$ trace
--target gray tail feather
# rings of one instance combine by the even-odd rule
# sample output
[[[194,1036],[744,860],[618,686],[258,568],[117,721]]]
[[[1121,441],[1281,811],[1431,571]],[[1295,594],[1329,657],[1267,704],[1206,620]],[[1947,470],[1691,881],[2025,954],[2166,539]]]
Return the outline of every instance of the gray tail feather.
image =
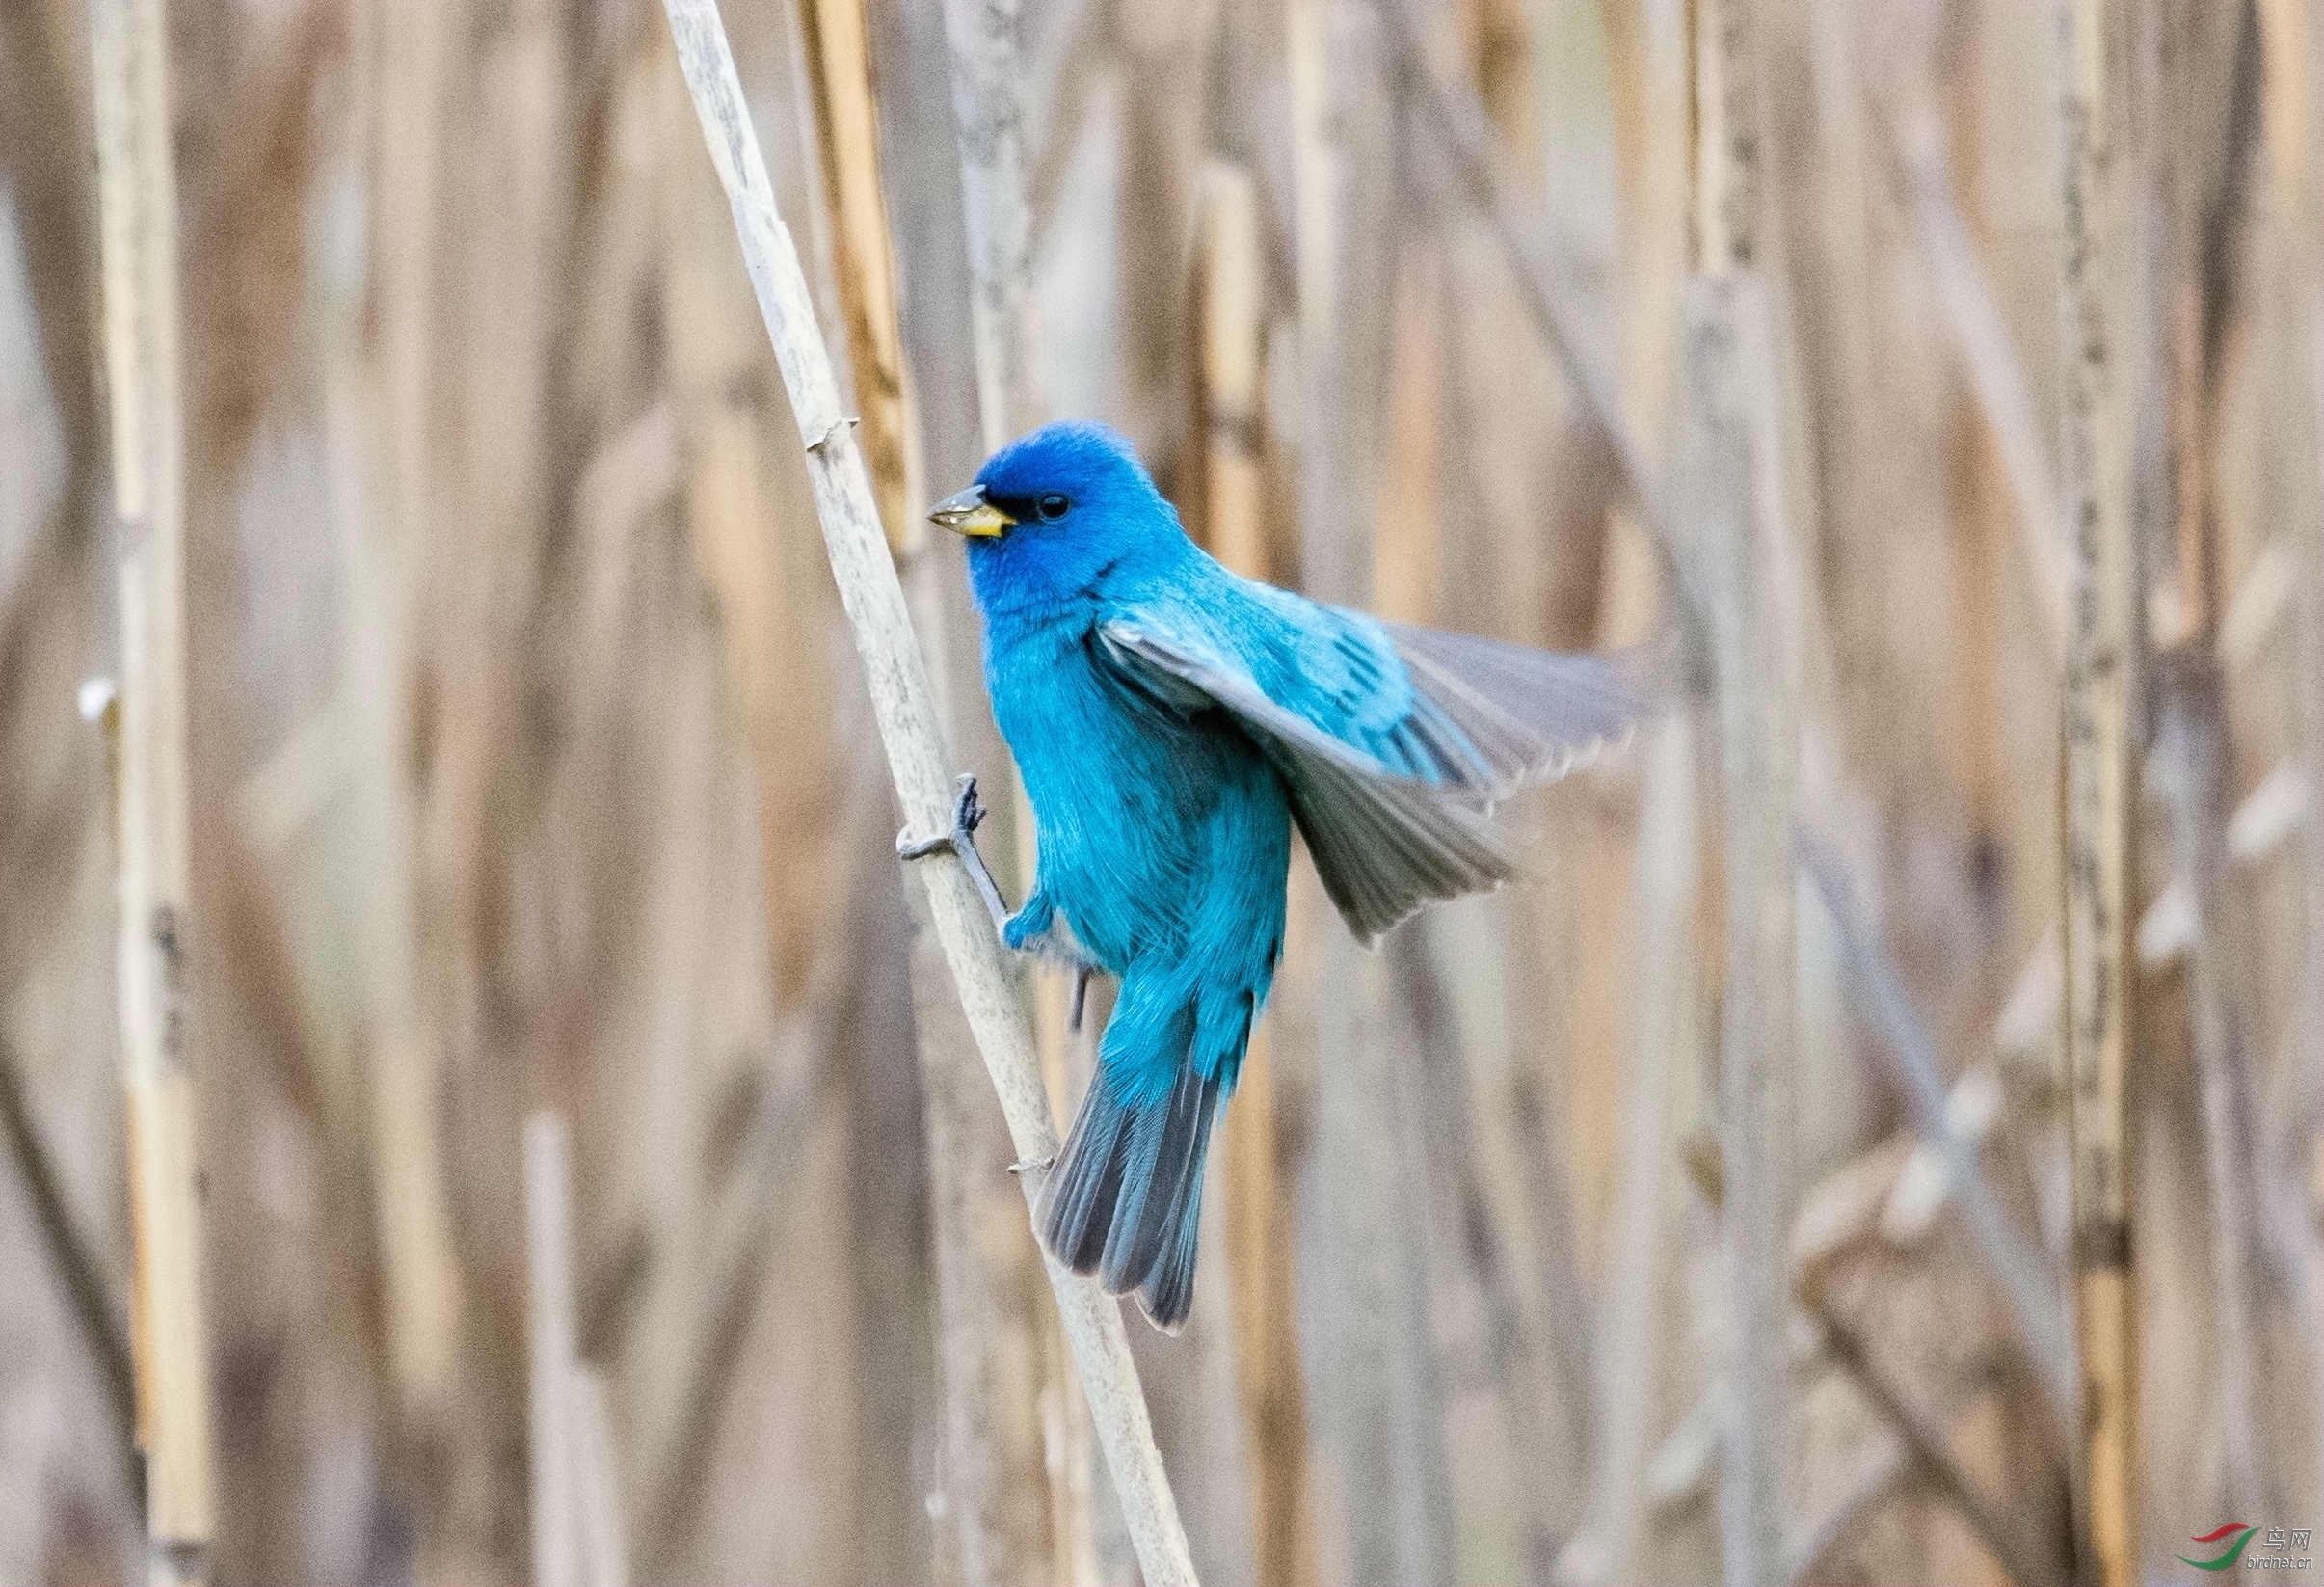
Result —
[[[1040,1211],[1041,1235],[1059,1261],[1080,1274],[1095,1274],[1109,1293],[1136,1291],[1140,1305],[1157,1328],[1175,1333],[1190,1311],[1207,1146],[1224,1089],[1220,1078],[1204,1079],[1184,1063],[1170,1091],[1144,1103],[1123,1101],[1102,1070],[1092,1081],[1045,1192]]]

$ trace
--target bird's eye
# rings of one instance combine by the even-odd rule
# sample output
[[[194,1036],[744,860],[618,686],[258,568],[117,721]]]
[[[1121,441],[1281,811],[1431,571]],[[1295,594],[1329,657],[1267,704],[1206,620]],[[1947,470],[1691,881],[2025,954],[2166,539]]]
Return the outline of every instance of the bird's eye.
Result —
[[[1055,521],[1063,517],[1070,508],[1070,501],[1064,495],[1052,493],[1040,497],[1035,504],[1038,516],[1044,521]]]

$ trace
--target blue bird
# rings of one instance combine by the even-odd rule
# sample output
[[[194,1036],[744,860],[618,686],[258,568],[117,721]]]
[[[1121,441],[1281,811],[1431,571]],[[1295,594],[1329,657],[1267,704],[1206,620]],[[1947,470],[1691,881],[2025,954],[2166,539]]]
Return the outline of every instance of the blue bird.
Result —
[[[1006,945],[1117,976],[1120,992],[1099,1046],[1095,1074],[1037,1209],[1041,1236],[1061,1262],[1138,1300],[1153,1323],[1174,1332],[1190,1309],[1206,1149],[1280,960],[1294,824],[1349,928],[1367,945],[1424,903],[1496,886],[1515,869],[1486,822],[1493,804],[1527,780],[1558,775],[1631,725],[1643,702],[1616,664],[1382,622],[1236,576],[1196,547],[1120,436],[1091,424],[1055,424],[1023,437],[987,460],[973,485],[935,507],[933,522],[965,536],[993,711],[1022,775],[1037,826],[1036,883],[1021,908],[1008,916],[973,845],[978,812],[968,781],[952,833],[903,849],[955,848],[976,876]]]

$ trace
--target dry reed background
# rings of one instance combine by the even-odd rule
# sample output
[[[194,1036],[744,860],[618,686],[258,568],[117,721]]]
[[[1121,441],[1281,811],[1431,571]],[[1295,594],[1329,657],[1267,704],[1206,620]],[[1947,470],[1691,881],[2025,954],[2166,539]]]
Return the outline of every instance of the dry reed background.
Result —
[[[908,522],[999,434],[1047,411],[1116,422],[1222,558],[1396,616],[1562,647],[1680,637],[1704,694],[1616,759],[1522,807],[1536,879],[1354,951],[1304,874],[1278,999],[1216,1169],[1197,1315],[1182,1339],[1131,1335],[1196,1566],[1206,1581],[2052,1581],[2178,1579],[2173,1555],[2224,1520],[2323,1529],[2324,850],[2324,4],[2265,0],[1027,0],[1016,60],[949,61],[1008,6],[972,0],[732,0],[740,76],[850,397],[959,763],[1003,789],[957,564]],[[890,841],[897,820],[785,400],[660,10],[649,0],[174,0],[166,20],[172,139],[98,141],[138,103],[106,46],[151,0],[0,0],[0,1574],[85,1582],[147,1575],[132,1356],[131,1218],[162,1248],[148,1082],[189,1054],[204,1190],[207,1331],[136,1329],[147,1403],[213,1401],[209,1494],[155,1470],[167,1567],[229,1581],[1134,1581],[1135,1565],[1026,1225],[1007,1132]],[[148,649],[124,651],[153,590],[116,576],[172,506],[183,492],[185,902],[153,938],[117,925],[120,872],[172,883]],[[1054,1093],[1086,1062],[1046,983],[1028,988]],[[178,1020],[115,1013],[120,983],[183,987]],[[75,709],[90,678],[120,682],[121,715]]]

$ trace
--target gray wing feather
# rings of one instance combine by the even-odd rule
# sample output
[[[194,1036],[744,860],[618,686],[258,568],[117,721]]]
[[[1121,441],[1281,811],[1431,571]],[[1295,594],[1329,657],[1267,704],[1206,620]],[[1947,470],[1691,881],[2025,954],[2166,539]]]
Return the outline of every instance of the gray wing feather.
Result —
[[[1559,779],[1624,740],[1649,709],[1640,658],[1551,652],[1406,625],[1383,624],[1428,711],[1415,712],[1415,717],[1440,713],[1475,749],[1488,770],[1491,796],[1501,797],[1522,783]]]
[[[1489,808],[1466,804],[1429,783],[1348,768],[1336,759],[1277,742],[1268,746],[1292,797],[1294,812],[1324,888],[1357,938],[1367,946],[1431,900],[1448,900],[1497,887],[1516,871],[1487,821]]]
[[[1428,901],[1496,887],[1515,870],[1488,824],[1489,801],[1481,779],[1490,772],[1435,722],[1410,726],[1409,749],[1444,755],[1451,775],[1438,782],[1396,771],[1269,698],[1247,673],[1135,625],[1117,621],[1102,625],[1101,637],[1117,661],[1149,691],[1177,706],[1188,685],[1234,714],[1275,765],[1326,891],[1358,938],[1369,943]]]

